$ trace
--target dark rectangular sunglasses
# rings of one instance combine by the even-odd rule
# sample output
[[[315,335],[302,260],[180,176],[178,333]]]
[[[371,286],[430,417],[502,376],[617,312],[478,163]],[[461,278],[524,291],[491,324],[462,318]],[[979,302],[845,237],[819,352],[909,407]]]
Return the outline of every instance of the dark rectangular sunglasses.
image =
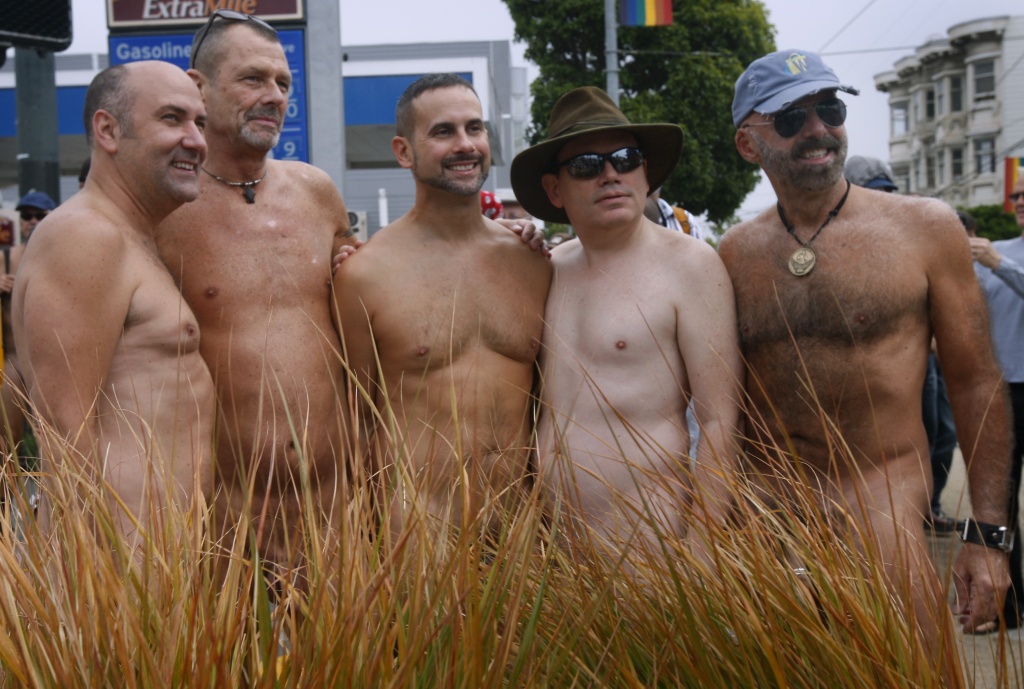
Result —
[[[586,153],[575,156],[557,164],[558,169],[565,166],[570,176],[579,179],[589,179],[599,176],[603,170],[605,161],[610,163],[615,171],[622,174],[635,170],[644,162],[643,154],[640,149],[633,147],[625,147],[606,154]]]
[[[778,135],[783,138],[790,138],[798,134],[803,128],[806,122],[808,108],[813,107],[819,119],[828,127],[840,127],[845,121],[847,113],[845,102],[837,98],[832,98],[810,105],[792,107],[770,116],[770,122],[750,123],[744,126],[757,126],[773,124]]]
[[[232,21],[253,21],[277,33],[275,29],[261,19],[253,15],[231,10],[218,9],[211,14],[194,41],[190,55],[189,67],[194,68],[197,55],[215,20],[219,17],[225,20]]]

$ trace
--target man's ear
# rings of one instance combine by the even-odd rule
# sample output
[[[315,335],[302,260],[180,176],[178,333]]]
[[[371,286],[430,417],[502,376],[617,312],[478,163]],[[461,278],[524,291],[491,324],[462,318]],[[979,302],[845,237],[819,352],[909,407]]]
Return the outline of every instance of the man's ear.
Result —
[[[740,127],[735,134],[735,144],[738,152],[744,160],[756,164],[760,164],[761,160],[760,151],[753,140],[753,135],[748,128]]]
[[[541,178],[541,182],[551,204],[557,208],[564,208],[564,204],[561,200],[560,196],[559,181],[557,175],[550,173],[544,173]]]
[[[399,136],[395,136],[392,140],[391,145],[393,153],[397,161],[402,168],[411,169],[413,162],[411,146],[409,142],[405,137]]]
[[[95,112],[92,120],[93,138],[96,146],[101,149],[111,154],[116,153],[118,146],[118,142],[121,137],[121,133],[119,124],[114,116],[110,112],[100,109]]]
[[[203,93],[204,87],[208,82],[207,76],[193,68],[189,68],[186,73],[192,80],[205,98],[205,94]]]

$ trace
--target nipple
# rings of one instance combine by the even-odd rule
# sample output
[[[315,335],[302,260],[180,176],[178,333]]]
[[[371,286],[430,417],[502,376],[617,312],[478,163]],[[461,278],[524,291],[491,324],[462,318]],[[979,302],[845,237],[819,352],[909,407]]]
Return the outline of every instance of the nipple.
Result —
[[[422,347],[417,348],[415,352],[415,357],[421,357],[425,356],[428,352],[429,348],[425,346],[420,346]]]
[[[208,298],[215,298],[219,293],[219,289],[215,287],[208,287],[204,294]]]
[[[627,346],[625,342],[621,340],[618,340],[615,345],[617,349],[622,350],[626,349]]]

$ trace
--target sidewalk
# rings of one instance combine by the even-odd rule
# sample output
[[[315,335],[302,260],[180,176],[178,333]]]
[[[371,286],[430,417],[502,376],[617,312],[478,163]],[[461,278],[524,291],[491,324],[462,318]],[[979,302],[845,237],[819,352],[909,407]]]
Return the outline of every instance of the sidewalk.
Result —
[[[980,689],[1024,688],[1024,640],[1019,628],[1005,634],[963,635],[963,644],[968,685]],[[948,515],[964,518],[970,514],[970,501],[965,489],[965,468],[958,448],[955,454],[949,480],[941,498],[943,509]],[[940,576],[946,577],[955,557],[962,545],[959,538],[954,534],[936,536],[930,536],[933,556]]]

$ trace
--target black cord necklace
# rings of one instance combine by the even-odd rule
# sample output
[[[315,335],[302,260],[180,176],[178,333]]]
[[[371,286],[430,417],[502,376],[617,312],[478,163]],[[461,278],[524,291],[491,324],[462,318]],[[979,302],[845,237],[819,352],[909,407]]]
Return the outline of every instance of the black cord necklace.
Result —
[[[789,269],[792,274],[799,277],[809,274],[816,265],[816,255],[810,247],[811,243],[816,239],[824,228],[839,214],[847,199],[852,184],[847,180],[846,191],[834,209],[829,212],[827,218],[807,242],[803,242],[795,235],[795,226],[790,224],[781,206],[781,202],[777,202],[777,210],[779,217],[787,231],[801,246],[790,256],[788,264]]]
[[[203,168],[201,168],[204,172],[223,184],[233,187],[242,187],[243,196],[248,204],[254,204],[255,198],[255,191],[254,187],[260,183],[266,176],[266,170],[260,178],[251,181],[239,182],[233,182],[214,174]]]

